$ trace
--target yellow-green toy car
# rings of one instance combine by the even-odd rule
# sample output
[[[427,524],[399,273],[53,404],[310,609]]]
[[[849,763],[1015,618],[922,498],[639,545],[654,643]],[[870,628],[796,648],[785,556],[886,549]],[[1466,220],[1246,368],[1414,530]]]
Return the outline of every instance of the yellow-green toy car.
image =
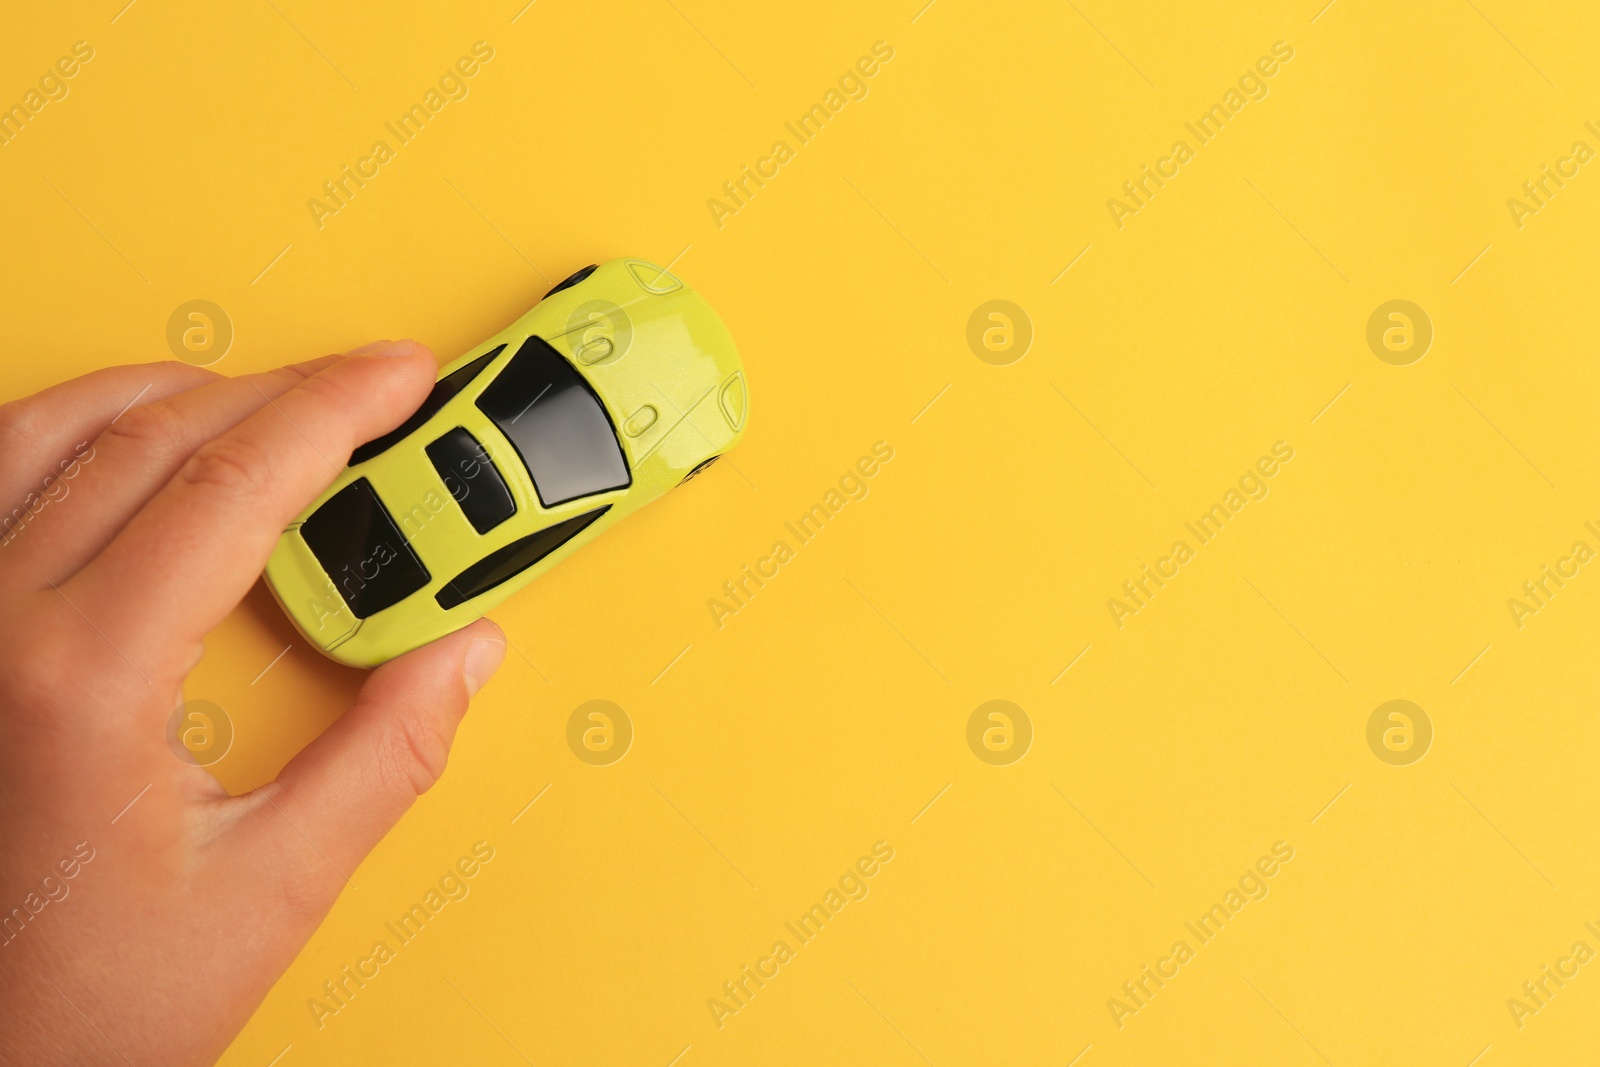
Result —
[[[703,298],[666,270],[640,260],[618,260],[579,271],[558,285],[517,322],[445,367],[422,407],[397,429],[356,449],[347,468],[282,536],[267,565],[265,580],[294,623],[313,645],[337,661],[372,667],[471,623],[615,522],[696,474],[741,439],[749,401],[740,359],[727,329]]]

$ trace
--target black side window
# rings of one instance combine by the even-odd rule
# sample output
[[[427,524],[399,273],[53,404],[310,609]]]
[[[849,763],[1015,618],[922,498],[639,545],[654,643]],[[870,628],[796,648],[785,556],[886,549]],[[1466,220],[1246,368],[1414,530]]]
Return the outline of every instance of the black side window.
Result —
[[[404,537],[367,478],[361,478],[339,491],[308,517],[298,531],[356,618],[363,619],[395,604],[429,584],[430,574]]]
[[[609,509],[608,505],[559,523],[520,539],[492,553],[451,580],[436,594],[436,600],[443,609],[449,610],[496,587],[537,563],[564,545],[598,519]]]
[[[530,336],[478,398],[476,404],[508,439],[531,474],[540,502],[547,507],[631,485],[631,476],[608,413],[587,380],[554,348],[538,336]]]
[[[555,294],[578,284],[585,280],[598,268],[598,264],[591,264],[574,273],[550,289],[542,299],[546,299]]]
[[[352,454],[349,465],[353,466],[379,455],[412,433],[436,413],[472,381],[506,346],[500,345],[463,367],[439,379],[433,389],[416,412],[397,428],[356,448]]]
[[[456,427],[427,445],[425,451],[453,499],[457,502],[477,533],[484,534],[515,514],[516,504],[507,484],[483,447],[465,428]]]

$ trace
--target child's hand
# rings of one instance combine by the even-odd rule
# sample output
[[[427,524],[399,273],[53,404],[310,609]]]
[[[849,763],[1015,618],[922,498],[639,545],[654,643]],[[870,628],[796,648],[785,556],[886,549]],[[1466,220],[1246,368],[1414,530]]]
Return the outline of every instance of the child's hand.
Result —
[[[213,1062],[321,921],[361,859],[441,773],[459,718],[504,654],[503,634],[485,619],[371,673],[355,706],[265,788],[231,799],[207,772],[176,759],[164,736],[185,676],[202,655],[202,639],[252,588],[283,530],[342,469],[354,447],[400,424],[428,394],[438,368],[427,348],[401,340],[235,380],[177,363],[115,368],[91,374],[0,409],[0,874],[0,1063],[132,1063],[144,1067]]]

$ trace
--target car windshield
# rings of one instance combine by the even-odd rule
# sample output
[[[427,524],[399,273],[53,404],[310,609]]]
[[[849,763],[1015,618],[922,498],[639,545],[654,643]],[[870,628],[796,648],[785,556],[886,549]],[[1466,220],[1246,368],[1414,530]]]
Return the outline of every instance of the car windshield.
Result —
[[[540,337],[530,336],[477,400],[477,405],[509,440],[533,478],[540,502],[547,507],[631,485],[628,467],[609,416],[591,386],[564,357]]]

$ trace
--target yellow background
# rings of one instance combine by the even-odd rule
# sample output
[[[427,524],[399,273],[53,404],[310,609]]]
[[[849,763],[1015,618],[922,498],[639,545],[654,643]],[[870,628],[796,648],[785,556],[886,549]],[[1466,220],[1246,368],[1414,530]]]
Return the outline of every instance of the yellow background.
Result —
[[[13,11],[0,42],[0,102],[14,102],[78,39],[96,55],[0,156],[6,397],[110,363],[163,358],[172,309],[200,297],[224,307],[238,336],[217,368],[234,374],[386,337],[416,336],[447,359],[506,324],[573,268],[622,255],[669,262],[719,309],[741,347],[752,387],[751,433],[730,460],[617,529],[496,612],[516,649],[465,720],[446,776],[375,852],[223,1060],[227,1065],[389,1063],[815,1064],[1565,1064],[1591,1058],[1600,1036],[1600,964],[1590,964],[1519,1030],[1505,1003],[1600,921],[1594,762],[1600,579],[1587,567],[1519,630],[1506,603],[1600,519],[1594,310],[1600,179],[1591,163],[1519,230],[1505,202],[1600,120],[1600,10],[1581,2],[1276,0],[1247,4],[723,2],[519,0],[399,7],[107,0]],[[213,638],[187,692],[226,709],[239,735],[217,773],[237,790],[265,778],[346,704],[360,676],[322,661],[295,638],[259,589]],[[470,888],[320,1030],[306,1004],[479,839],[496,849]],[[880,839],[896,850],[869,887],[720,1030],[706,1004]],[[1106,1005],[1279,839],[1296,849],[1269,887],[1119,1030]],[[1295,458],[1121,630],[1105,604],[1280,439]],[[317,228],[306,204],[480,39],[495,57],[344,209]],[[1120,230],[1105,206],[1280,39],[1295,49],[1268,87]],[[718,628],[707,605],[880,439],[895,457],[745,608]],[[590,767],[566,747],[567,716],[593,698],[624,707],[636,736],[620,763]],[[1419,363],[1391,367],[1366,346],[1368,315],[1396,297],[1425,308],[1436,337]],[[1420,704],[1436,734],[1421,762],[1391,767],[1367,748],[1367,718],[1392,698]],[[992,698],[1025,708],[1035,737],[1021,762],[991,767],[967,748],[967,717]],[[991,298],[1023,307],[1035,334],[1021,361],[993,367],[968,350],[967,318]],[[784,130],[880,39],[895,57],[803,148]],[[797,156],[720,228],[705,202],[782,138]]]

